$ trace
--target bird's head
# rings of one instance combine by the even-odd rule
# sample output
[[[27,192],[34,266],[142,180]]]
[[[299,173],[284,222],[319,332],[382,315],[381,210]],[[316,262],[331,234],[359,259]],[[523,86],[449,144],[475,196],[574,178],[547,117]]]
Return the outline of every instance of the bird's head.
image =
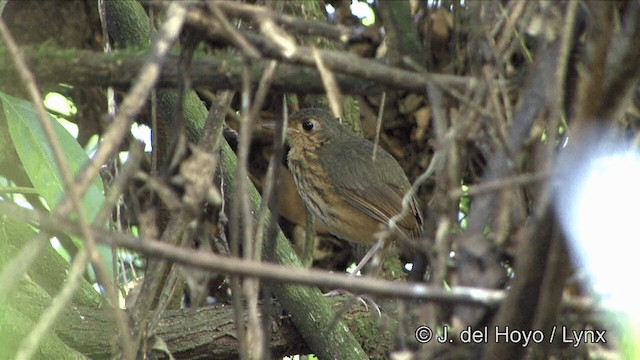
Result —
[[[316,149],[333,140],[348,130],[341,125],[336,118],[334,118],[330,112],[322,109],[309,108],[298,111],[290,116],[287,131],[287,138],[290,146],[295,149]]]

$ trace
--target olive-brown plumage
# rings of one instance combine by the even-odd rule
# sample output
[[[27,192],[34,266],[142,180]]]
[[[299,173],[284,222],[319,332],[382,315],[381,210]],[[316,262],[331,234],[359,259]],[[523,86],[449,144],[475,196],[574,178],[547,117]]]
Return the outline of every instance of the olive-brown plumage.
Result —
[[[411,186],[401,167],[391,155],[381,148],[377,147],[375,161],[372,157],[374,144],[367,140],[352,133],[335,119],[328,111],[320,109],[303,109],[290,116],[287,131],[288,142],[291,148],[288,154],[288,163],[299,193],[308,209],[329,232],[342,239],[365,245],[373,245],[377,240],[374,234],[381,230],[381,224],[386,225],[391,218],[402,212],[402,199]],[[406,236],[412,238],[419,236],[422,230],[422,218],[416,198],[411,198],[409,211],[397,223],[398,229]]]

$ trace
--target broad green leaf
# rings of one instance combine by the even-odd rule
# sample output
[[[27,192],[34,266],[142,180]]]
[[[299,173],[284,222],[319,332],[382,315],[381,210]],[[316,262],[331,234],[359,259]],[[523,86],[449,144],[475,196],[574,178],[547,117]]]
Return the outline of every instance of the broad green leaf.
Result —
[[[56,165],[53,153],[35,112],[30,102],[12,97],[5,94],[0,94],[11,138],[25,170],[37,191],[47,202],[50,207],[56,206],[64,194],[64,183]],[[87,155],[73,137],[54,119],[49,116],[58,140],[62,147],[71,171],[75,175],[88,160]],[[83,200],[83,207],[90,221],[94,219],[104,199],[103,194],[104,189],[102,183],[96,180],[90,186]]]
[[[27,101],[10,96],[0,92],[0,101],[5,115],[10,136],[27,175],[40,196],[44,199],[50,208],[54,208],[64,196],[64,182],[56,164],[52,150],[31,103]],[[64,152],[68,164],[74,177],[89,159],[85,152],[78,143],[53,117],[49,116],[57,138]],[[100,180],[96,179],[88,188],[82,200],[82,209],[91,223],[104,202],[104,189]],[[111,248],[100,245],[99,250],[108,268],[112,271],[112,261]],[[82,245],[78,239],[73,239],[77,244]]]

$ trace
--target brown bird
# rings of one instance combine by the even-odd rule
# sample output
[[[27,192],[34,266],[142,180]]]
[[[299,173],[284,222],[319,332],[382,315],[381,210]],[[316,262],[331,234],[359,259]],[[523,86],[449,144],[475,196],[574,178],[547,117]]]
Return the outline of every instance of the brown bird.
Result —
[[[412,186],[398,163],[390,154],[378,146],[375,159],[372,158],[374,146],[372,142],[354,134],[345,127],[326,110],[318,109],[303,109],[290,116],[287,131],[288,142],[291,148],[288,154],[288,164],[295,181],[299,193],[309,211],[335,236],[359,244],[371,246],[377,242],[375,234],[382,229],[381,225],[386,226],[391,218],[402,212],[402,199]],[[421,236],[423,221],[417,200],[412,196],[407,213],[396,223],[399,231],[408,238]]]

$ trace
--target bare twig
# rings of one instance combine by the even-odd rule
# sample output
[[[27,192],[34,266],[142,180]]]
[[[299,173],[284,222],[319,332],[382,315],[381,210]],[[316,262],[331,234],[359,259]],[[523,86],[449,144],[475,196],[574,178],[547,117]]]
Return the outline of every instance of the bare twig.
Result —
[[[94,224],[98,226],[102,224],[106,223],[113,210],[113,208],[118,201],[124,190],[127,183],[134,175],[138,170],[143,157],[144,149],[144,144],[137,142],[133,142],[130,147],[127,161],[124,165],[120,173],[112,183],[105,197],[105,201],[95,219]]]
[[[238,48],[242,50],[245,56],[252,59],[257,59],[260,55],[259,51],[248,42],[236,28],[234,28],[221,10],[216,2],[206,2],[209,9],[220,24],[223,30],[227,36]]]
[[[262,257],[264,236],[264,231],[266,223],[266,217],[269,207],[269,203],[275,187],[275,181],[277,173],[276,168],[280,168],[274,162],[272,167],[271,161],[267,173],[267,181],[262,193],[262,201],[257,217],[258,221],[255,236],[255,248],[252,257],[255,260],[260,260]],[[258,117],[272,83],[278,63],[272,60],[267,67],[262,77],[252,106],[251,113],[254,119]],[[274,140],[274,146],[275,150],[281,149],[283,144],[284,129],[280,121],[280,133],[277,133]],[[277,160],[274,157],[278,151],[274,151],[272,158],[273,162]],[[280,158],[278,158],[276,163],[279,164]]]
[[[249,197],[247,189],[247,167],[252,130],[252,118],[250,112],[250,99],[251,95],[248,59],[245,59],[245,65],[242,80],[240,127],[238,150],[238,159],[233,190],[236,199],[230,205],[230,221],[229,228],[231,257],[240,257],[240,247],[241,241],[243,246],[243,254],[245,258],[250,258],[253,251],[253,225],[250,210]],[[237,276],[231,276],[231,286],[236,328],[239,346],[239,352],[242,358],[247,357],[249,353],[244,318],[244,313],[240,280]]]
[[[330,24],[323,22],[304,19],[275,12],[266,7],[260,6],[255,6],[247,4],[230,1],[219,1],[218,6],[230,15],[238,17],[241,19],[258,23],[264,19],[269,18],[289,32],[301,35],[319,36],[323,36],[342,43],[346,43],[361,40],[365,41],[371,36],[365,32],[363,27],[352,28],[343,26],[338,24]]]
[[[354,75],[364,79],[374,80],[381,84],[391,87],[401,87],[414,92],[424,93],[427,80],[432,80],[437,86],[460,88],[465,88],[470,84],[467,79],[450,75],[432,74],[422,74],[386,65],[378,61],[330,50],[318,50],[323,63],[331,70],[337,73]],[[251,32],[243,32],[245,38],[253,44],[264,56],[288,63],[300,64],[311,67],[316,67],[316,62],[313,56],[313,50],[306,46],[298,46],[294,48],[280,44],[272,38],[267,39]],[[188,21],[194,26],[201,28],[211,36],[215,36],[217,29],[210,24],[207,14],[203,14],[196,9],[192,9],[188,15]]]
[[[438,219],[432,219],[433,223],[437,222],[437,228],[433,245],[434,247],[431,258],[435,260],[432,265],[433,269],[432,275],[434,284],[441,285],[447,281],[448,264],[451,247],[451,234],[449,230],[451,226],[457,219],[457,204],[443,196],[449,189],[459,184],[458,156],[457,141],[448,139],[447,134],[456,129],[447,116],[444,105],[443,91],[431,83],[427,83],[427,90],[428,98],[431,105],[433,117],[433,126],[435,131],[437,143],[437,154],[444,154],[443,166],[439,168],[435,181],[436,185],[435,195],[431,205],[437,210],[433,212],[440,215]],[[436,325],[445,319],[434,317],[431,321],[431,325]],[[434,313],[441,316],[444,312],[434,307]],[[429,244],[424,240],[421,246],[426,248]],[[425,269],[417,269],[423,273]],[[418,273],[421,278],[425,275]]]
[[[153,44],[149,58],[138,74],[137,78],[127,96],[123,99],[118,112],[108,129],[104,132],[101,143],[92,160],[81,174],[79,183],[90,182],[99,172],[100,167],[115,153],[129,130],[135,116],[144,105],[149,94],[159,78],[161,68],[169,51],[179,34],[186,15],[186,9],[180,1],[169,4],[166,20]]]
[[[250,350],[250,358],[263,358],[267,347],[264,330],[260,322],[260,313],[258,306],[260,283],[259,279],[251,278],[247,278],[244,282],[244,291],[247,298],[248,318],[249,324],[248,333],[251,345]],[[269,64],[263,75],[250,110],[250,118],[249,127],[253,129],[270,88],[277,65],[277,62],[273,61]],[[249,239],[253,244],[249,249],[250,255],[244,257],[258,261],[262,258],[264,238],[263,237],[269,198],[263,198],[258,215],[258,220],[256,232]],[[243,210],[244,221],[253,221],[250,212],[249,195],[245,186],[243,189],[246,197],[246,209]],[[236,177],[236,181],[243,178]],[[251,136],[250,132],[247,136]]]
[[[284,153],[284,143],[288,120],[288,111],[286,101],[286,97],[282,95],[282,110],[283,116],[282,121],[276,123],[273,147],[273,152],[269,162],[269,166],[267,170],[265,185],[262,192],[262,200],[260,212],[262,211],[267,212],[267,207],[271,207],[270,216],[266,225],[265,235],[262,235],[261,225],[262,223],[259,216],[258,224],[258,228],[256,232],[256,240],[259,241],[264,238],[264,242],[261,247],[262,249],[262,258],[268,261],[274,258],[276,243],[276,239],[279,229],[277,224],[278,220],[279,196],[273,196],[273,192],[278,184],[282,167],[281,160]],[[271,331],[271,320],[273,312],[273,284],[269,283],[264,283],[262,290],[263,306],[263,332],[268,335]]]
[[[533,174],[522,174],[491,181],[484,182],[477,185],[470,185],[466,191],[461,189],[454,189],[449,192],[449,197],[454,198],[459,198],[463,196],[470,196],[489,192],[502,190],[509,187],[513,187],[546,180],[549,175],[548,173],[535,173]]]
[[[325,271],[313,269],[292,268],[273,264],[242,259],[236,259],[209,253],[202,253],[195,250],[181,248],[153,239],[140,239],[129,235],[101,229],[93,229],[96,239],[102,243],[129,249],[151,257],[157,257],[189,267],[217,272],[221,272],[309,286],[324,286],[334,288],[340,288],[354,292],[409,299],[420,299],[434,302],[476,304],[493,307],[505,298],[505,291],[461,286],[453,286],[449,291],[423,284],[411,283],[400,283],[386,280],[358,277],[350,277]],[[0,202],[0,213],[8,218],[30,222],[46,230],[78,234],[79,230],[77,224],[54,214],[45,213],[39,210],[28,210],[8,202]],[[565,307],[585,313],[597,305],[589,299],[581,298],[567,298]]]
[[[120,144],[125,138],[125,134],[129,131],[135,116],[144,105],[159,76],[161,67],[167,55],[180,33],[187,12],[185,4],[176,1],[167,7],[165,20],[156,39],[153,43],[149,58],[140,71],[136,80],[128,94],[122,101],[119,111],[108,128],[103,134],[102,141],[92,160],[81,174],[81,179],[88,182],[97,175],[101,166],[116,152]],[[129,351],[133,352],[132,358],[136,356],[143,328],[146,323],[146,318],[136,316],[136,313],[146,313],[150,304],[142,304],[136,300],[136,304],[131,313],[135,323],[135,340]],[[145,281],[141,290],[141,294],[147,294],[154,290],[155,283]],[[124,335],[129,336],[128,330]],[[142,295],[139,299],[146,296]]]
[[[384,112],[385,105],[386,99],[386,92],[383,92],[381,98],[380,102],[380,106],[377,117],[376,126],[376,131],[372,156],[372,160],[375,160],[379,141],[381,128],[382,124],[382,120]]]
[[[450,291],[421,284],[396,282],[370,278],[350,277],[319,270],[286,267],[274,264],[243,259],[231,258],[210,253],[204,253],[171,245],[155,239],[141,239],[125,234],[99,229],[93,229],[95,236],[100,242],[129,249],[151,257],[157,257],[189,267],[244,276],[249,276],[276,281],[311,286],[323,286],[344,289],[359,293],[376,294],[382,296],[392,296],[410,299],[420,299],[439,302],[456,302],[468,304],[482,304],[486,306],[495,306],[504,296],[504,291],[488,290],[475,288],[453,287]],[[77,224],[52,214],[47,214],[37,210],[28,210],[7,202],[0,202],[0,213],[10,218],[31,222],[47,230],[58,231],[74,234],[79,232]]]
[[[335,79],[335,77],[332,71],[326,67],[316,48],[312,47],[312,54],[317,66],[318,71],[322,80],[323,85],[325,88],[326,94],[332,114],[336,118],[337,118],[341,124],[343,120],[342,101],[342,95],[339,87]]]
[[[543,216],[534,218],[529,224],[529,228],[525,229],[525,233],[518,249],[518,261],[514,270],[519,274],[511,284],[509,295],[502,304],[493,320],[493,326],[490,331],[492,337],[496,329],[506,326],[519,329],[523,331],[531,331],[534,317],[539,301],[539,296],[531,296],[537,293],[542,283],[549,256],[549,250],[551,246],[553,234],[557,234],[558,229],[553,225],[553,211],[549,206]],[[487,358],[496,359],[504,359],[521,358],[527,349],[517,342],[510,343],[497,342],[488,344],[486,351]]]

